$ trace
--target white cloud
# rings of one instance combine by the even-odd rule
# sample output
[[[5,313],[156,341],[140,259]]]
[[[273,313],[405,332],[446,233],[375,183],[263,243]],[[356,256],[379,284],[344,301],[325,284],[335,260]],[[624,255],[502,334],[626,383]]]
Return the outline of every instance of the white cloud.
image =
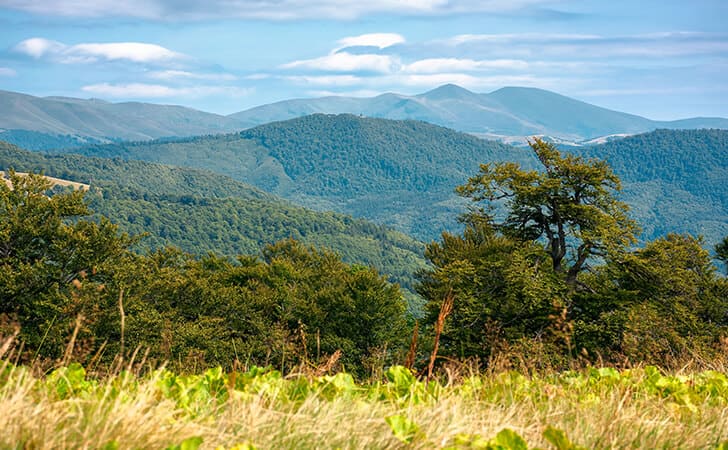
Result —
[[[371,33],[357,36],[347,37],[342,39],[337,42],[340,46],[339,49],[348,47],[361,46],[366,46],[377,47],[381,49],[406,42],[405,38],[402,35],[394,33]]]
[[[493,70],[524,70],[528,69],[529,65],[526,61],[520,60],[501,59],[493,60],[482,60],[478,61],[470,59],[448,58],[430,58],[413,62],[404,66],[403,71],[410,73],[432,73],[470,71]]]
[[[82,87],[82,91],[103,97],[118,98],[157,98],[180,97],[202,97],[218,95],[222,95],[240,97],[248,95],[254,92],[249,88],[245,88],[225,86],[205,86],[183,87],[172,87],[164,85],[139,83],[121,84],[100,83]]]
[[[299,84],[331,86],[351,86],[360,84],[366,80],[362,77],[349,75],[302,75],[298,76],[290,76],[284,77],[282,78]]]
[[[599,40],[603,38],[599,35],[583,34],[528,33],[512,34],[463,34],[454,36],[443,40],[442,42],[454,45],[458,45],[475,42],[498,43],[525,42],[543,42],[566,41],[582,41]]]
[[[728,52],[728,33],[679,32],[607,36],[587,34],[554,34],[544,33],[500,34],[465,34],[432,42],[434,46],[441,46],[440,51],[450,51],[465,52],[470,55],[476,54],[493,58],[506,55],[527,58],[538,57],[543,58],[548,57],[573,58],[576,54],[581,59],[598,59],[622,57],[627,59],[638,58],[655,58],[697,56]]]
[[[233,81],[237,79],[235,75],[224,73],[197,73],[179,70],[165,70],[163,71],[154,71],[149,73],[148,76],[153,79],[166,80],[182,79],[193,80],[229,81]]]
[[[62,52],[67,48],[63,43],[42,38],[31,38],[18,43],[14,48],[15,51],[26,54],[34,58],[38,59],[48,54],[57,54]]]
[[[0,67],[0,77],[12,77],[17,76],[17,72],[13,69],[4,67]]]
[[[152,18],[159,17],[162,13],[161,7],[163,2],[139,0],[127,0],[123,1],[109,0],[97,0],[93,1],[73,0],[0,0],[0,5],[6,8],[10,8],[44,15],[78,17],[94,17],[117,16]]]
[[[479,59],[456,56],[448,56],[417,59],[423,48],[422,43],[409,44],[403,36],[389,33],[377,33],[344,38],[337,41],[337,45],[346,47],[357,46],[377,47],[383,49],[399,44],[397,48],[390,49],[384,54],[378,54],[375,50],[367,54],[352,54],[337,47],[327,55],[316,58],[295,61],[279,66],[289,72],[279,78],[300,85],[318,88],[308,92],[333,93],[344,89],[349,92],[381,92],[387,90],[409,91],[433,88],[443,84],[452,83],[474,90],[493,89],[508,85],[522,85],[549,88],[554,88],[570,76],[564,70],[584,72],[595,69],[579,63],[575,65],[568,61],[530,60],[497,57]],[[490,35],[489,39],[512,40],[518,35]],[[444,47],[454,53],[454,46],[449,44]]]
[[[378,95],[382,94],[382,92],[378,90],[361,89],[363,90],[343,91],[319,90],[311,90],[306,92],[307,95],[313,97],[345,96],[346,97],[358,97],[363,98],[374,97]]]
[[[351,54],[346,52],[340,52],[313,59],[295,61],[285,64],[279,67],[286,69],[308,69],[337,72],[369,72],[390,73],[397,69],[400,65],[397,59],[391,56],[387,55],[366,54],[360,55]]]
[[[435,15],[478,12],[501,12],[514,11],[540,4],[554,4],[554,0],[342,0],[134,0],[96,0],[92,2],[81,0],[0,0],[0,6],[45,15],[80,17],[130,17],[161,20],[203,20],[219,18],[225,19],[236,18],[278,20],[319,19],[338,19],[349,20],[373,14],[402,15]]]
[[[118,43],[95,43],[79,44],[71,47],[67,50],[71,55],[76,54],[93,58],[97,58],[109,60],[127,60],[140,63],[161,62],[186,58],[182,54],[175,52],[155,44],[132,42],[122,42]]]
[[[186,55],[172,51],[164,47],[154,44],[135,42],[98,43],[83,43],[69,46],[60,42],[41,38],[31,38],[18,43],[14,48],[14,50],[37,59],[48,58],[63,63],[92,63],[100,60],[111,61],[125,60],[137,63],[148,63],[163,64],[188,59]]]

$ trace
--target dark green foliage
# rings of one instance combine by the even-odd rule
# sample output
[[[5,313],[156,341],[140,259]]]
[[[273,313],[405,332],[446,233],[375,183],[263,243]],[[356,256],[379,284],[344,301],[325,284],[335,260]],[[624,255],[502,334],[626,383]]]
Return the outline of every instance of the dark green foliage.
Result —
[[[687,235],[671,234],[652,242],[605,267],[593,278],[594,291],[576,296],[573,314],[576,321],[575,333],[577,345],[585,348],[593,354],[623,355],[635,361],[669,363],[687,355],[694,356],[711,357],[720,339],[728,330],[728,283],[717,276],[708,252],[702,248],[702,241]]]
[[[582,148],[580,154],[598,157],[607,161],[615,172],[624,180],[636,182],[646,182],[652,180],[663,180],[668,181],[694,194],[716,196],[724,203],[728,202],[728,193],[720,186],[728,177],[728,168],[726,164],[728,144],[728,130],[719,130],[657,130],[653,132],[637,135],[595,146]]]
[[[443,350],[451,355],[489,359],[504,351],[505,357],[530,358],[535,351],[548,365],[565,366],[578,355],[610,362],[635,361],[674,366],[689,358],[712,358],[718,353],[728,330],[728,282],[717,275],[703,241],[687,235],[670,234],[633,250],[635,224],[626,216],[626,208],[612,195],[620,181],[603,162],[561,155],[550,145],[538,140],[531,145],[546,168],[543,172],[525,171],[515,164],[487,164],[458,191],[483,205],[463,217],[467,227],[461,237],[443,233],[442,242],[430,244],[425,252],[434,269],[420,273],[419,291],[427,300],[428,322],[435,322],[442,301],[449,292],[454,296],[454,306],[443,333]],[[496,201],[504,201],[504,215],[489,207]]]
[[[728,276],[728,236],[726,236],[720,243],[716,245],[715,250],[716,254],[716,258],[724,264],[726,268],[726,273]]]
[[[0,313],[20,322],[27,357],[60,358],[88,359],[104,346],[103,362],[110,363],[118,356],[129,356],[136,348],[144,349],[153,361],[184,365],[188,370],[217,364],[229,368],[236,364],[275,365],[282,368],[300,364],[318,364],[337,351],[343,352],[339,363],[354,373],[364,374],[372,364],[384,364],[396,356],[406,336],[405,303],[398,286],[390,284],[372,268],[344,263],[334,252],[319,251],[289,239],[265,248],[260,259],[254,256],[239,256],[237,261],[212,255],[199,259],[175,249],[164,249],[146,256],[128,251],[133,240],[121,234],[104,218],[98,224],[81,218],[88,213],[81,191],[50,194],[50,183],[40,176],[11,176],[12,188],[0,183]],[[76,344],[64,351],[66,341]]]
[[[20,321],[22,325],[22,336],[31,348],[39,348],[44,341],[51,356],[57,356],[69,325],[77,314],[88,316],[92,314],[83,300],[79,286],[81,282],[100,286],[104,278],[102,272],[120,256],[134,242],[126,236],[117,234],[117,227],[104,219],[98,223],[72,220],[89,213],[81,192],[49,196],[51,184],[40,176],[19,176],[10,172],[10,187],[2,180],[0,184],[0,313]]]
[[[173,250],[160,251],[145,257],[131,254],[115,268],[106,299],[108,315],[98,323],[96,335],[110,337],[109,351],[114,354],[120,350],[121,329],[118,312],[114,311],[114,303],[122,290],[126,319],[125,340],[127,348],[148,347],[152,358],[159,361],[177,361],[186,365],[231,367],[235,360],[245,364],[272,365],[284,368],[308,362],[318,363],[338,350],[343,352],[341,362],[347,370],[362,374],[371,354],[388,346],[384,360],[392,360],[406,335],[405,303],[397,287],[388,283],[372,269],[344,264],[334,253],[314,250],[294,241],[283,241],[265,248],[262,260],[252,256],[241,256],[236,263],[213,256],[197,259]]]
[[[207,169],[253,185],[317,210],[334,210],[393,226],[418,238],[431,239],[445,229],[457,228],[455,218],[461,211],[462,202],[451,192],[484,159],[496,161],[513,160],[527,162],[533,159],[526,151],[495,142],[485,141],[470,135],[417,121],[395,121],[366,118],[350,115],[316,115],[264,125],[236,134],[161,141],[109,144],[69,150],[83,155],[143,160]]]
[[[592,147],[580,147],[572,149],[576,154],[588,157],[595,157],[605,160],[624,183],[623,200],[630,204],[633,216],[643,227],[643,240],[651,240],[670,233],[687,233],[704,236],[708,245],[713,246],[728,234],[728,145],[728,130],[658,130],[653,132],[629,137]]]
[[[618,201],[615,194],[621,189],[620,180],[602,160],[587,160],[569,155],[562,156],[552,144],[536,139],[530,145],[542,166],[541,171],[527,171],[514,163],[482,164],[479,173],[457,189],[459,194],[474,201],[479,207],[470,212],[470,217],[487,221],[499,232],[523,242],[544,241],[555,272],[564,274],[567,283],[573,287],[577,281],[577,275],[587,268],[588,261],[596,257],[613,257],[635,242],[636,224],[627,217],[627,205]],[[496,218],[494,214],[501,202],[507,212],[503,221]]]
[[[480,163],[512,161],[526,168],[537,168],[538,162],[527,149],[481,140],[472,136],[421,122],[374,119],[347,115],[323,115],[319,114],[260,126],[238,134],[136,143],[123,143],[72,149],[85,155],[139,159],[208,169],[248,183],[317,210],[335,210],[389,225],[425,241],[435,238],[444,230],[455,232],[460,229],[455,219],[463,210],[463,203],[452,193],[455,187],[477,171]],[[728,233],[728,159],[728,130],[660,130],[653,132],[612,141],[602,145],[574,147],[570,149],[575,155],[606,160],[624,183],[620,199],[629,204],[634,218],[642,225],[644,242],[672,232],[703,234],[711,247]]]
[[[546,333],[551,325],[551,316],[565,306],[565,289],[548,263],[548,256],[541,245],[517,241],[496,233],[491,224],[485,221],[472,221],[466,227],[461,237],[443,233],[442,243],[433,243],[428,246],[426,256],[435,268],[420,274],[421,283],[417,291],[429,301],[427,305],[427,322],[436,321],[442,299],[451,291],[455,298],[452,314],[448,318],[442,335],[443,353],[460,357],[478,357],[486,360],[502,342],[512,343],[522,338],[535,338]]]
[[[317,213],[289,203],[244,184],[210,172],[116,159],[89,158],[73,155],[49,156],[27,152],[0,142],[0,168],[13,167],[20,171],[44,171],[47,175],[92,184],[92,191],[87,197],[97,218],[107,217],[124,231],[133,234],[149,233],[136,247],[141,250],[156,249],[173,244],[185,251],[200,255],[210,252],[229,256],[256,253],[265,245],[289,238],[335,250],[347,261],[372,266],[390,275],[392,280],[407,286],[412,286],[412,273],[424,266],[421,243],[389,228],[335,213]]]
[[[338,196],[350,196],[363,192],[373,193],[399,191],[431,192],[433,187],[447,186],[472,168],[473,157],[488,158],[501,158],[514,153],[512,148],[499,143],[485,141],[465,134],[417,121],[391,121],[346,115],[333,116],[318,114],[299,119],[259,126],[240,133],[241,138],[252,141],[268,150],[271,156],[282,162],[288,175],[299,185],[299,189],[309,195]]]

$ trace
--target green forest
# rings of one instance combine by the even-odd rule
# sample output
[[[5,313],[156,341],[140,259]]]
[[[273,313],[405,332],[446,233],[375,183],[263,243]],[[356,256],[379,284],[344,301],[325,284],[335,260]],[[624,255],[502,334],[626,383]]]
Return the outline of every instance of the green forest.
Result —
[[[479,166],[480,161],[508,160],[535,163],[527,151],[422,122],[375,119],[346,114],[336,115],[317,114],[296,119],[268,124],[233,134],[130,143],[126,142],[66,149],[55,149],[50,152],[76,153],[91,156],[150,161],[209,170],[244,182],[307,207],[323,211],[333,210],[391,226],[417,239],[428,240],[436,238],[442,230],[456,228],[462,203],[453,193],[453,188]],[[423,202],[431,206],[422,209]]]
[[[261,248],[241,246],[236,255],[208,252],[198,256],[170,247],[144,248],[144,235],[130,235],[97,211],[93,217],[89,208],[109,198],[108,210],[153,226],[160,243],[175,230],[155,229],[154,211],[162,213],[165,202],[176,202],[171,223],[191,215],[178,226],[206,228],[208,234],[229,231],[196,214],[207,209],[206,201],[219,205],[220,220],[234,222],[233,207],[241,217],[248,217],[242,204],[263,200],[268,194],[233,185],[248,197],[216,199],[136,195],[132,187],[94,179],[113,169],[119,161],[65,156],[45,157],[5,146],[6,155],[14,154],[16,167],[29,170],[51,160],[57,163],[54,175],[74,178],[73,164],[90,164],[86,177],[92,177],[92,192],[53,188],[43,177],[10,175],[10,185],[0,185],[2,317],[6,328],[19,323],[24,359],[52,362],[70,355],[83,363],[110,364],[116,356],[144,349],[148,358],[186,370],[213,366],[258,365],[284,369],[306,363],[319,364],[338,352],[340,368],[362,378],[393,362],[423,369],[431,352],[445,359],[478,361],[486,367],[500,358],[514,365],[523,360],[554,368],[567,368],[576,363],[649,363],[671,368],[690,359],[709,361],[725,350],[728,321],[728,282],[717,270],[700,237],[671,233],[638,246],[639,224],[630,217],[628,206],[617,198],[622,182],[605,161],[560,153],[553,145],[536,139],[530,147],[540,166],[539,171],[510,162],[485,163],[456,190],[472,207],[460,219],[465,229],[460,233],[443,233],[441,239],[427,245],[424,254],[429,263],[414,270],[412,286],[425,302],[422,320],[399,288],[366,263],[346,263],[322,241],[315,248],[297,240],[346,223],[343,218],[329,214],[329,225],[280,221],[300,231]],[[354,230],[371,234],[380,245],[396,233],[349,219],[351,228],[340,231],[344,236]],[[125,165],[152,168],[159,184],[165,176],[184,175],[191,181],[195,172],[138,162]],[[401,250],[417,255],[418,243],[399,239]],[[717,257],[725,261],[728,240],[716,247]],[[260,236],[273,230],[249,220],[245,226],[261,227]],[[263,208],[261,216],[276,218],[276,210]],[[397,265],[396,253],[390,252],[385,263]],[[221,188],[209,180],[209,193]],[[66,346],[71,335],[75,346]],[[367,249],[351,246],[358,253]]]
[[[374,267],[411,291],[414,281],[413,272],[425,266],[423,255],[424,244],[392,229],[363,220],[329,212],[314,212],[292,204],[250,186],[213,173],[137,161],[124,161],[120,159],[88,158],[76,155],[46,155],[24,151],[14,146],[0,142],[0,167],[13,168],[20,172],[42,172],[46,175],[90,184],[93,188],[85,197],[96,220],[106,216],[124,232],[144,236],[133,248],[140,250],[155,250],[171,245],[198,256],[211,252],[231,257],[241,254],[255,254],[266,245],[290,238],[336,251],[345,261]]]
[[[437,239],[443,230],[454,232],[461,230],[457,218],[463,211],[464,203],[453,190],[475,171],[482,162],[517,162],[528,168],[538,168],[538,162],[527,148],[509,146],[422,122],[377,119],[344,114],[334,115],[317,114],[263,125],[234,134],[130,143],[120,143],[51,150],[103,157],[150,161],[209,170],[252,185],[318,211],[333,210],[387,225],[423,241]],[[630,205],[633,217],[643,226],[639,240],[645,242],[672,233],[702,234],[711,247],[728,234],[727,184],[728,130],[658,130],[598,145],[568,147],[576,155],[606,159],[625,185],[619,199]]]
[[[64,135],[44,133],[36,131],[17,129],[6,130],[0,131],[0,140],[29,150],[50,150],[56,148],[72,148],[92,144],[103,144],[103,141],[89,137],[80,137],[68,134]]]

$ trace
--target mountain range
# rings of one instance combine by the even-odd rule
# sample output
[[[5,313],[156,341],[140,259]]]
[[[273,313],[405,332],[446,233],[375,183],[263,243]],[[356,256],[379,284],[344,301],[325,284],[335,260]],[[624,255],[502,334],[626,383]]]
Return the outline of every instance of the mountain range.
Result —
[[[541,89],[518,87],[506,87],[487,94],[475,93],[455,85],[449,84],[418,95],[384,94],[372,98],[330,97],[288,100],[261,106],[225,116],[177,106],[131,102],[113,103],[95,99],[88,100],[64,97],[38,97],[0,90],[0,129],[7,130],[4,140],[35,149],[54,148],[59,136],[76,140],[75,146],[99,141],[136,140],[214,134],[246,129],[256,125],[318,113],[333,114],[347,113],[378,118],[419,120],[488,138],[523,145],[527,136],[546,136],[571,144],[577,144],[614,135],[630,135],[662,128],[669,129],[728,128],[728,118],[691,118],[673,121],[655,121],[639,116],[610,110]],[[27,132],[43,133],[30,137]],[[19,129],[27,133],[17,136]]]
[[[225,132],[245,128],[237,120],[180,106],[162,105],[134,102],[112,103],[96,99],[83,99],[64,97],[38,97],[7,91],[0,91],[0,129],[33,131],[44,134],[49,137],[66,136],[76,137],[81,144],[86,141],[135,140],[145,140],[169,136],[186,136]]]
[[[526,136],[547,136],[575,143],[617,134],[635,134],[661,128],[673,129],[696,128],[728,128],[728,119],[718,118],[696,118],[673,121],[654,121],[638,116],[602,108],[542,89],[518,87],[506,87],[487,94],[478,94],[452,84],[448,84],[422,94],[413,96],[386,94],[371,98],[328,97],[315,99],[290,100],[262,106],[228,116],[242,121],[264,123],[316,113],[350,113],[379,118],[419,120],[486,137],[524,145]]]
[[[527,168],[536,168],[538,164],[530,148],[512,146],[418,121],[404,121],[368,118],[347,114],[335,115],[315,114],[286,121],[270,123],[232,134],[157,141],[98,145],[54,151],[101,157],[151,161],[206,169],[252,185],[316,210],[333,210],[388,225],[422,240],[436,239],[442,230],[457,230],[457,216],[465,211],[465,201],[454,194],[454,189],[476,173],[480,163],[514,161]],[[728,232],[728,130],[659,130],[597,145],[569,147],[568,151],[582,156],[606,159],[624,182],[623,199],[631,205],[636,219],[644,226],[643,239],[652,239],[672,231],[705,235],[708,243],[715,243]]]

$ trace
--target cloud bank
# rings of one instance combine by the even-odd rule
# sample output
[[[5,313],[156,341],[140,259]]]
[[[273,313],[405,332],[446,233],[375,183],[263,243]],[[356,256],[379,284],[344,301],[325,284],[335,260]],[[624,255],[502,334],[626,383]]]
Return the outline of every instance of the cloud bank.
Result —
[[[430,41],[411,42],[398,33],[375,33],[341,38],[332,44],[332,50],[326,55],[284,63],[268,75],[308,89],[309,96],[321,93],[347,95],[388,91],[413,93],[450,83],[481,92],[514,85],[544,88],[563,92],[567,85],[571,92],[586,93],[597,96],[594,86],[607,85],[621,92],[646,75],[659,80],[688,67],[705,72],[706,68],[715,67],[716,57],[728,62],[728,33],[667,32],[662,33],[615,35],[572,33],[461,34]],[[627,69],[636,66],[643,67],[639,72]]]
[[[253,89],[225,86],[202,86],[180,87],[171,87],[166,85],[138,83],[120,84],[101,83],[91,85],[83,86],[81,91],[108,98],[158,98],[185,97],[191,98],[213,96],[221,95],[239,97],[245,96],[251,94]]]
[[[100,61],[127,61],[135,63],[158,64],[163,64],[190,59],[186,56],[155,44],[134,42],[98,43],[84,43],[73,45],[69,45],[56,41],[36,37],[19,42],[14,48],[16,52],[27,55],[36,59],[42,59],[46,58],[56,62],[67,64],[82,63],[94,63]]]
[[[544,5],[563,3],[552,0],[373,0],[366,1],[354,0],[186,0],[182,2],[175,0],[97,0],[90,2],[75,0],[0,0],[0,6],[42,15],[74,17],[124,17],[166,21],[173,20],[198,20],[238,18],[247,19],[285,20],[318,19],[350,20],[374,14],[401,15],[446,15],[482,12],[491,13],[503,13]]]

